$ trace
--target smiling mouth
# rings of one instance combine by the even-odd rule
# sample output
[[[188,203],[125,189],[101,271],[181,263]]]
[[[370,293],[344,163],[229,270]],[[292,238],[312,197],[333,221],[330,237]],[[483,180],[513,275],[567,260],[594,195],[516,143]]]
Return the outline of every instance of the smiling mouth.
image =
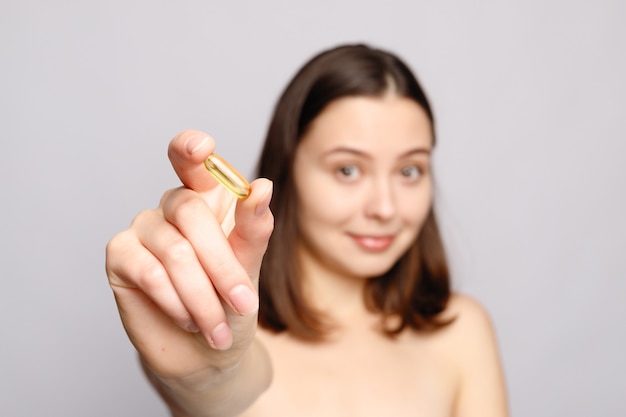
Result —
[[[362,248],[369,251],[382,251],[388,248],[392,243],[394,239],[394,235],[379,236],[357,235],[350,234],[350,237]]]

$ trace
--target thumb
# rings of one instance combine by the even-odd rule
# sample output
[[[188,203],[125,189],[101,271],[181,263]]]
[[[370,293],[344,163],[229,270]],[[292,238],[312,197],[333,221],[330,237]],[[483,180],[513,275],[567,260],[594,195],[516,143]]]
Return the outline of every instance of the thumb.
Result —
[[[218,182],[209,174],[204,166],[203,162],[214,150],[216,145],[214,139],[209,135],[200,131],[190,130],[186,130],[181,132],[171,140],[168,149],[168,156],[173,167],[178,177],[185,186],[197,192],[201,192],[209,190],[217,186]]]
[[[273,189],[273,184],[269,179],[261,178],[251,182],[250,195],[245,199],[239,200],[235,212],[235,225],[228,238],[230,244],[237,258],[256,286],[260,268],[274,225],[274,219],[269,207]]]

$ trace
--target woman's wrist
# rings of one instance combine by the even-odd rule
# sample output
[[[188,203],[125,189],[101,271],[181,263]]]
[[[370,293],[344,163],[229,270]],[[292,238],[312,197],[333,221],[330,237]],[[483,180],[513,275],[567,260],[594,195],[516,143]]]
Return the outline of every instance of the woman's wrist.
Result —
[[[192,374],[180,377],[163,377],[153,371],[142,361],[144,371],[154,387],[169,407],[174,417],[184,417],[234,416],[239,414],[251,405],[261,393],[265,391],[271,381],[272,371],[269,356],[263,346],[256,339],[240,358],[226,367],[208,367]]]

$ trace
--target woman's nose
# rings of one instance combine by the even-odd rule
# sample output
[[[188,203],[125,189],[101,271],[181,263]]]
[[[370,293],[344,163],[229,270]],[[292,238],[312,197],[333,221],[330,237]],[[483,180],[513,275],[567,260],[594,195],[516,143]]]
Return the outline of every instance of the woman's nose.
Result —
[[[366,216],[374,218],[384,221],[388,220],[394,216],[396,212],[396,205],[393,187],[388,179],[382,179],[371,182],[366,209]]]

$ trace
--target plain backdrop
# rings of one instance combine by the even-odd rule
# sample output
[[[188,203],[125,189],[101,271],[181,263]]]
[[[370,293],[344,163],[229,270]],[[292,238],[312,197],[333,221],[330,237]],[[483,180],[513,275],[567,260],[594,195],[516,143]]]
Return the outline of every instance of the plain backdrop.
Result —
[[[399,53],[413,68],[433,101],[439,140],[436,152],[437,206],[448,247],[457,290],[473,295],[489,309],[497,330],[513,416],[625,416],[626,286],[625,281],[626,215],[626,3],[620,0],[430,1],[198,1],[85,1],[1,0],[0,5],[1,248],[0,331],[0,416],[167,416],[165,408],[141,375],[135,354],[123,330],[104,271],[105,242],[128,225],[138,211],[155,206],[164,190],[178,185],[166,156],[167,143],[178,131],[193,127],[213,134],[219,152],[250,177],[277,96],[297,68],[315,52],[343,43],[364,42]]]

